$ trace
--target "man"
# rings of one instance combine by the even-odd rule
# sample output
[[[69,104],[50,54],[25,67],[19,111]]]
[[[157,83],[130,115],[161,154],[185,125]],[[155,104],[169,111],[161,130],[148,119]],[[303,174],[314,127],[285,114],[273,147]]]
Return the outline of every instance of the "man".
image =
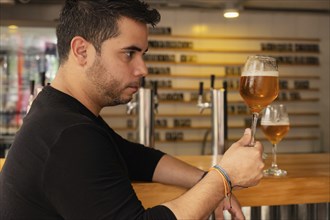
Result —
[[[147,24],[155,25],[160,19],[159,13],[137,0],[103,0],[87,1],[69,0],[65,4],[60,16],[57,32],[60,66],[54,81],[37,96],[12,146],[0,176],[0,219],[205,219],[216,209],[222,209],[225,193],[236,188],[256,185],[262,177],[263,162],[261,158],[262,145],[258,142],[255,147],[247,147],[251,132],[247,129],[243,137],[230,147],[219,164],[221,168],[211,170],[203,177],[204,172],[159,151],[123,139],[108,126],[99,115],[102,107],[128,103],[138,89],[140,79],[148,73],[142,56],[148,51]],[[176,199],[145,210],[138,199],[131,185],[131,180],[151,181],[182,186],[190,189],[183,195]],[[230,211],[234,218],[244,218],[238,204],[233,200],[233,207]]]

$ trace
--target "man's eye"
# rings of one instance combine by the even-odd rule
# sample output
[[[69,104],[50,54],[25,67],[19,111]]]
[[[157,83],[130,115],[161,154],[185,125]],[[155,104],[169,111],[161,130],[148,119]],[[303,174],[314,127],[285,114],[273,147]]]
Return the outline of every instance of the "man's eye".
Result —
[[[135,52],[133,51],[128,51],[124,53],[128,56],[126,57],[132,58]]]

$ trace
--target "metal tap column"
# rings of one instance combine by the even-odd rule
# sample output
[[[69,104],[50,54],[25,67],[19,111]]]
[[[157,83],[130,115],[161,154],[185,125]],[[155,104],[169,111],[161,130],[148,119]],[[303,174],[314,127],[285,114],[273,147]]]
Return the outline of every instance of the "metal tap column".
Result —
[[[211,75],[211,86],[210,90],[211,94],[211,108],[212,130],[212,146],[213,160],[213,164],[217,164],[217,156],[220,154],[224,154],[224,91],[223,89],[219,90],[214,89],[214,85],[215,77],[214,75]]]
[[[139,89],[138,98],[138,131],[139,143],[140,143],[146,146],[153,147],[154,147],[154,97],[153,90],[148,88],[141,88]]]
[[[145,80],[143,77],[141,80],[141,86],[138,91],[137,96],[137,101],[130,101],[127,105],[128,108],[127,113],[130,114],[133,110],[133,109],[137,108],[138,118],[138,141],[139,143],[149,147],[154,147],[154,139],[155,141],[154,132],[154,127],[155,111],[157,111],[158,104],[157,93],[157,83],[153,83],[153,89],[145,88]]]
[[[211,104],[212,125],[212,151],[214,156],[216,157],[213,159],[216,160],[217,155],[221,155],[224,154],[224,147],[225,141],[224,143],[225,138],[224,133],[225,128],[224,123],[224,91],[223,89],[219,90],[213,89],[211,90],[212,106]],[[214,163],[215,165],[216,161],[214,161],[213,165]]]
[[[225,89],[218,90],[214,89],[214,84],[215,76],[211,74],[211,87],[210,85],[211,101],[209,102],[203,102],[203,84],[201,81],[199,91],[198,106],[201,110],[201,112],[206,108],[211,108],[211,121],[212,127],[211,125],[212,135],[212,146],[213,164],[217,164],[217,156],[220,154],[224,154],[225,135],[226,133],[225,128],[226,128],[225,124],[226,102],[225,104],[226,93]]]

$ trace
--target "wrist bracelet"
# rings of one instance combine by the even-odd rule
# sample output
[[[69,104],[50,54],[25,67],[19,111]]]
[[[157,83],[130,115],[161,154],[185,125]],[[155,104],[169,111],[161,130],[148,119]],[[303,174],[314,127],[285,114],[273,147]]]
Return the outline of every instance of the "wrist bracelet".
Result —
[[[216,165],[212,167],[211,166],[210,170],[214,170],[218,172],[220,175],[223,181],[224,185],[225,193],[225,197],[227,197],[231,194],[232,190],[232,187],[231,182],[228,175],[224,169],[218,165]]]
[[[214,165],[214,168],[220,171],[225,177],[230,187],[230,193],[232,189],[232,184],[230,179],[227,173],[222,167],[218,165]]]

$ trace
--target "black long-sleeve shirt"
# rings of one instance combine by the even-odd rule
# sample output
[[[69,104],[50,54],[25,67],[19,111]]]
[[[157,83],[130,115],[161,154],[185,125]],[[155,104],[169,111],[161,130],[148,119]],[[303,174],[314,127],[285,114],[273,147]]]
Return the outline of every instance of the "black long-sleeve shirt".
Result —
[[[114,132],[101,118],[94,115],[76,99],[47,85],[37,97],[16,136],[0,175],[0,220],[15,219],[79,219],[175,219],[174,214],[166,207],[161,205],[145,210],[135,193],[131,184],[131,180],[151,181],[156,165],[164,153],[138,144],[127,141]]]

